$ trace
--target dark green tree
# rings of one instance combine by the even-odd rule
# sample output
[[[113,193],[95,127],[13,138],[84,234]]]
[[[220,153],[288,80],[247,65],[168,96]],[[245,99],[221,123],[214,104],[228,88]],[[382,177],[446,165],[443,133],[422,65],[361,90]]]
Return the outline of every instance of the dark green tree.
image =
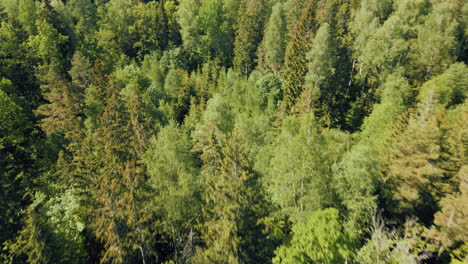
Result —
[[[284,86],[283,108],[288,111],[295,103],[297,97],[302,93],[306,72],[307,74],[307,60],[306,55],[309,50],[311,41],[313,39],[317,25],[315,21],[315,10],[316,6],[315,1],[308,1],[302,10],[301,15],[295,24],[291,32],[291,36],[286,48],[285,61]]]
[[[261,226],[258,222],[261,202],[261,194],[257,192],[257,175],[253,172],[247,157],[245,142],[235,129],[232,134],[227,135],[219,154],[218,164],[206,164],[206,166],[214,166],[219,170],[210,170],[215,173],[206,175],[207,192],[206,197],[206,228],[203,234],[207,249],[200,249],[194,259],[195,263],[236,263],[257,262],[261,260],[260,249],[262,245],[258,243],[262,238]]]
[[[244,76],[248,76],[252,70],[257,66],[257,49],[262,39],[262,35],[267,13],[267,6],[265,0],[243,0],[240,5],[238,19],[238,27],[236,33],[234,45],[234,55],[233,64],[235,69]]]
[[[135,42],[133,45],[136,50],[139,57],[142,58],[152,50],[165,50],[168,44],[168,24],[163,2],[150,2],[146,3],[140,3],[132,10],[135,20],[131,34],[135,34]]]

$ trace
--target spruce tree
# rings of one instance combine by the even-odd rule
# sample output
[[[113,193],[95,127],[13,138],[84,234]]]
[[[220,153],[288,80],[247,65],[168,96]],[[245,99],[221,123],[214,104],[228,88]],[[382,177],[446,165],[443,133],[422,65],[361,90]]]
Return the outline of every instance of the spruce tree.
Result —
[[[262,39],[262,35],[267,11],[267,7],[264,0],[242,0],[240,6],[238,16],[238,27],[236,33],[234,45],[234,54],[233,65],[236,70],[244,76],[248,76],[252,70],[257,66],[257,59],[256,55],[257,49]]]
[[[92,196],[88,199],[92,206],[88,207],[88,218],[98,239],[104,246],[101,262],[122,263],[137,259],[143,262],[148,261],[148,257],[153,253],[149,250],[146,230],[145,219],[141,214],[145,193],[145,182],[144,178],[145,170],[140,161],[146,142],[142,142],[135,130],[140,126],[138,118],[134,116],[132,108],[128,105],[132,100],[127,101],[127,106],[121,97],[119,87],[113,76],[108,79],[102,76],[95,76],[98,97],[102,103],[102,112],[98,114],[95,127],[85,140],[88,146],[83,146],[84,149],[90,147],[87,153],[82,153],[83,157],[77,156],[78,161],[84,163],[79,170],[87,171],[87,189],[91,190]],[[98,75],[103,75],[100,71],[95,66],[95,70]]]
[[[132,46],[137,50],[138,57],[142,58],[152,50],[166,50],[168,43],[168,29],[166,13],[165,14],[163,2],[150,2],[145,4],[141,3],[134,7],[132,11],[135,18],[131,33],[135,35],[135,41]]]
[[[22,24],[24,29],[27,31],[29,35],[35,35],[37,30],[36,25],[36,1],[32,0],[22,0],[18,1],[18,19]]]
[[[258,224],[260,195],[256,190],[258,185],[256,177],[247,158],[245,142],[235,129],[232,134],[228,134],[219,153],[220,157],[216,166],[220,170],[208,170],[215,173],[207,175],[207,201],[206,230],[204,234],[206,249],[198,253],[194,260],[198,263],[250,263],[258,259],[258,249],[260,245],[256,244],[261,238],[261,228]]]
[[[231,57],[232,57],[234,34],[234,26],[226,22],[226,12],[223,1],[211,0],[203,1],[203,2],[200,8],[200,12],[199,14],[201,22],[201,28],[204,34],[201,40],[202,48],[201,54],[205,61],[212,59],[218,59],[222,65],[230,65],[232,61]]]
[[[288,110],[294,105],[297,97],[302,93],[305,76],[307,72],[307,60],[306,55],[309,50],[311,41],[313,38],[317,26],[315,20],[315,8],[316,6],[315,1],[308,1],[302,11],[300,18],[295,24],[291,33],[290,39],[286,48],[285,61],[284,88],[283,109]]]
[[[409,214],[415,214],[423,221],[431,223],[436,206],[442,197],[449,193],[453,192],[453,184],[449,181],[462,166],[457,160],[461,155],[459,151],[454,151],[450,146],[450,140],[457,140],[449,135],[457,130],[444,128],[442,124],[447,114],[447,108],[452,107],[458,89],[466,89],[465,74],[457,75],[467,71],[466,65],[454,64],[451,68],[441,75],[427,82],[421,87],[418,97],[418,104],[414,112],[408,116],[407,122],[400,126],[392,140],[392,148],[381,160],[384,187],[384,195],[387,209],[396,216],[405,216]],[[459,110],[458,114],[462,115],[463,112]],[[455,115],[450,118],[455,121]],[[447,156],[453,156],[452,160]]]

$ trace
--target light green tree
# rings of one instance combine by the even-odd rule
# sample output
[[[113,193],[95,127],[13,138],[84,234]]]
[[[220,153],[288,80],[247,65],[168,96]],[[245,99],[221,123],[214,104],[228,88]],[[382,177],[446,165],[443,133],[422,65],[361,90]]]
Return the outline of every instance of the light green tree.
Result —
[[[28,33],[30,35],[34,35],[37,33],[36,18],[36,1],[32,0],[19,0],[18,3],[18,19],[22,24],[24,28]]]
[[[455,60],[458,53],[459,46],[457,38],[459,23],[454,16],[457,5],[447,2],[441,2],[439,3],[434,3],[431,11],[421,25],[417,27],[417,37],[411,45],[412,49],[410,55],[414,61],[416,78],[420,80],[427,80],[434,76],[440,74],[450,66]]]
[[[288,244],[280,246],[276,251],[276,256],[273,260],[274,264],[286,263],[290,264],[301,263],[344,263],[352,261],[357,248],[357,241],[352,233],[347,233],[344,229],[339,218],[339,213],[337,209],[333,208],[323,209],[311,213],[309,218],[305,222],[299,223],[294,226],[291,240]]]
[[[431,257],[435,248],[430,242],[428,235],[428,229],[419,223],[413,217],[407,220],[401,230],[387,228],[384,220],[379,216],[373,218],[370,237],[357,253],[355,259],[357,263],[364,264],[369,264],[374,263],[379,264],[388,263],[392,264],[403,263],[415,264],[422,263]]]
[[[199,10],[203,1],[197,0],[185,0],[180,3],[177,13],[177,20],[180,26],[180,32],[182,40],[182,44],[184,48],[188,52],[190,56],[196,56],[200,51],[200,39],[202,34],[202,30],[199,26],[201,23],[201,19],[199,15]]]
[[[302,220],[312,212],[336,204],[336,199],[332,184],[332,165],[339,159],[347,138],[345,134],[333,131],[322,130],[318,123],[314,120],[313,114],[308,114],[299,118],[291,117],[284,120],[282,128],[273,145],[270,163],[270,167],[267,171],[264,180],[265,187],[274,204],[278,205],[281,211],[295,222]]]
[[[172,123],[171,123],[158,132],[157,137],[153,137],[143,159],[148,168],[149,185],[154,193],[151,198],[150,206],[150,210],[154,213],[155,221],[154,225],[160,229],[157,231],[166,234],[171,240],[166,242],[173,245],[174,249],[175,259],[186,260],[190,257],[194,250],[194,234],[197,224],[200,220],[201,216],[201,183],[199,177],[195,159],[191,151],[192,147],[190,139],[186,131]]]
[[[381,103],[374,105],[372,113],[364,121],[359,141],[354,145],[344,154],[342,159],[333,166],[334,176],[334,187],[336,191],[347,211],[347,227],[352,229],[354,232],[363,234],[371,219],[377,209],[377,190],[379,178],[379,159],[388,149],[388,141],[393,134],[393,126],[400,121],[400,117],[404,110],[404,99],[409,92],[409,85],[406,79],[397,74],[389,77],[382,87]]]
[[[274,5],[271,14],[267,24],[265,30],[263,41],[259,51],[264,56],[259,58],[259,59],[263,65],[260,66],[277,73],[280,71],[284,63],[285,50],[287,42],[287,26],[284,12],[284,8],[283,3],[279,2]]]

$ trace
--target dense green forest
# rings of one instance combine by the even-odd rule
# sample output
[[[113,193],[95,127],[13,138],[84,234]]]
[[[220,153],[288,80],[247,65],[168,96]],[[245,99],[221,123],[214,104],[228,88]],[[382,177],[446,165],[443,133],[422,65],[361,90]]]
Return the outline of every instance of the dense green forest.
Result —
[[[356,263],[365,264],[468,263],[468,102],[468,0],[25,0],[0,0],[0,263],[80,263],[251,264]]]

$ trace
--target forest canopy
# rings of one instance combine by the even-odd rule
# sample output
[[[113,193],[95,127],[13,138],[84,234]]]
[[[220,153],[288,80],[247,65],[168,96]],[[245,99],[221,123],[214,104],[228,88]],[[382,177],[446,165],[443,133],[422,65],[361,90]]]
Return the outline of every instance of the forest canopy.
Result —
[[[457,264],[468,263],[468,103],[468,0],[0,0],[0,263],[62,264],[95,263],[233,264],[380,263],[428,263]]]

